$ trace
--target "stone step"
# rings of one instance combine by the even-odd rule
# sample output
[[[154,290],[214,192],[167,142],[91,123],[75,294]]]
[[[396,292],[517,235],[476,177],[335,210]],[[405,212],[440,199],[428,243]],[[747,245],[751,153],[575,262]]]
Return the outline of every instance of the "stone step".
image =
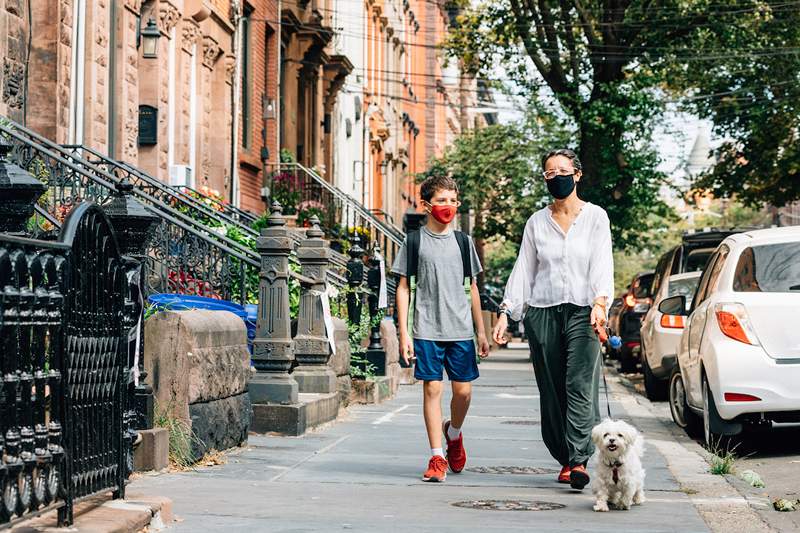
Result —
[[[273,433],[290,436],[298,436],[304,434],[307,430],[336,419],[339,411],[340,397],[338,392],[324,394],[298,393],[298,403],[293,404],[259,403],[252,403],[253,413],[251,431],[258,433]]]

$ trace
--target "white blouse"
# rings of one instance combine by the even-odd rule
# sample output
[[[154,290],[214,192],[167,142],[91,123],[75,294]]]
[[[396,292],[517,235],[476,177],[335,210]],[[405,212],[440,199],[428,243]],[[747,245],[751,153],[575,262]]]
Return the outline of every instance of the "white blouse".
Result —
[[[602,208],[587,202],[566,234],[554,219],[550,208],[546,207],[533,214],[526,223],[520,252],[506,286],[503,304],[513,320],[521,320],[525,306],[543,308],[569,303],[581,306],[591,306],[596,298],[607,297],[610,303],[614,290],[612,243],[609,218]]]

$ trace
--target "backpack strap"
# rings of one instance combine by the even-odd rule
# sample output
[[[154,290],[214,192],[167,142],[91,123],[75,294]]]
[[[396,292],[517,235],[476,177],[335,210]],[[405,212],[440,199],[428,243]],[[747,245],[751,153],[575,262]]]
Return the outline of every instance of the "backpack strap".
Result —
[[[465,279],[469,278],[471,283],[472,274],[470,252],[471,252],[469,238],[467,234],[461,231],[454,231],[455,236],[461,253],[462,264],[464,276]]]
[[[413,337],[413,329],[416,299],[416,280],[418,269],[420,241],[420,233],[418,229],[407,233],[406,240],[406,271],[410,297],[407,316],[407,325],[409,334]]]

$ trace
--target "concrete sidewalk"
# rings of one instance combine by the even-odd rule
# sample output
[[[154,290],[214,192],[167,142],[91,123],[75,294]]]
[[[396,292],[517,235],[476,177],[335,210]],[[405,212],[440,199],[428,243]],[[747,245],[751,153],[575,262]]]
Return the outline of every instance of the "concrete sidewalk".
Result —
[[[531,531],[708,531],[707,527],[666,466],[665,459],[655,446],[648,446],[646,457],[648,502],[627,512],[594,513],[590,489],[577,493],[555,482],[558,466],[549,456],[540,438],[538,397],[526,349],[499,351],[480,366],[482,377],[476,382],[472,406],[465,428],[465,443],[469,458],[465,473],[449,475],[445,484],[430,484],[419,481],[429,455],[421,413],[421,386],[403,387],[395,400],[379,406],[352,407],[346,419],[300,438],[251,436],[248,448],[230,454],[228,464],[179,474],[146,476],[132,483],[131,490],[168,495],[173,501],[174,514],[181,520],[172,530],[191,532],[218,531],[411,531]],[[503,511],[462,508],[452,504],[480,500],[506,500],[548,502],[565,506],[554,510],[530,511]],[[491,467],[542,469],[536,473],[488,473]],[[611,404],[615,415],[623,414],[620,404]]]

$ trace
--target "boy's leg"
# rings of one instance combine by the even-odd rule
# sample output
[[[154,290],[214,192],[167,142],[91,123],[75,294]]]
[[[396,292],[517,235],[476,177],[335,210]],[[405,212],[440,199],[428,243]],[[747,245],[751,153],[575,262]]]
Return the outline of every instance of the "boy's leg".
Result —
[[[463,425],[470,405],[471,399],[472,386],[471,382],[462,382],[452,381],[452,396],[450,404],[450,417],[451,426],[460,429]]]
[[[423,384],[423,405],[424,417],[426,428],[431,450],[441,449],[442,445],[442,412],[441,407],[442,385],[442,381],[425,381]]]
[[[541,429],[543,440],[550,453],[563,467],[569,465],[569,454],[565,434],[566,400],[565,367],[562,338],[562,312],[556,307],[548,308],[529,308],[523,321],[531,352],[531,357],[540,398]]]
[[[590,308],[576,308],[567,319],[566,331],[567,351],[567,411],[566,436],[569,453],[570,466],[585,464],[594,452],[594,447],[591,441],[591,430],[599,421],[599,398],[600,344],[590,324]]]

